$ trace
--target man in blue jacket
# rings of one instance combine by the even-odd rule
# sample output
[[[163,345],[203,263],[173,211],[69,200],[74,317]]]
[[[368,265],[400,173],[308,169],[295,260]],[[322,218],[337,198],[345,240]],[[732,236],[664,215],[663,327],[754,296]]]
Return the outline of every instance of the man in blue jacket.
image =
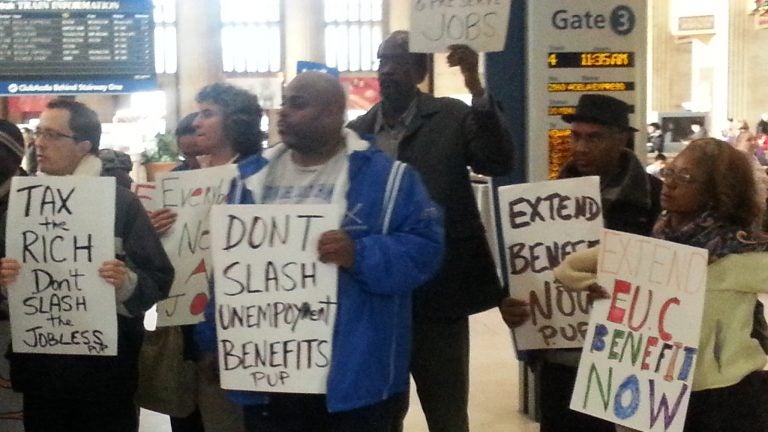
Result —
[[[246,429],[250,431],[350,431],[389,432],[397,421],[400,405],[407,392],[411,337],[411,291],[431,278],[440,266],[443,247],[443,229],[440,211],[430,198],[417,173],[406,165],[393,160],[349,130],[344,128],[345,95],[338,80],[322,73],[308,72],[297,76],[286,89],[278,126],[283,143],[259,155],[253,156],[238,164],[240,175],[229,202],[244,204],[339,204],[347,210],[340,229],[322,233],[318,247],[319,261],[339,265],[338,297],[339,307],[334,330],[334,344],[325,395],[234,392],[232,398],[244,405]],[[215,321],[209,315],[196,333],[203,349],[216,350]]]

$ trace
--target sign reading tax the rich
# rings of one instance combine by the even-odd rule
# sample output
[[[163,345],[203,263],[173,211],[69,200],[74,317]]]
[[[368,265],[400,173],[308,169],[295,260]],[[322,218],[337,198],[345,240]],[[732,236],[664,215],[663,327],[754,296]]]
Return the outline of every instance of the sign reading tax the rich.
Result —
[[[528,301],[531,319],[514,331],[517,350],[538,349],[572,348],[583,346],[589,317],[586,294],[566,291],[554,277],[553,270],[568,255],[578,250],[588,248],[597,244],[599,232],[603,225],[598,176],[576,178],[506,186],[499,188],[504,257],[506,262],[511,296]]]
[[[18,260],[22,266],[19,277],[8,289],[8,296],[14,352],[86,355],[117,355],[117,326],[115,288],[99,276],[98,270],[104,262],[115,258],[116,246],[114,235],[115,211],[115,181],[113,177],[40,176],[36,177],[14,177],[11,186],[6,235],[6,256]]]
[[[338,266],[319,262],[317,249],[319,238],[326,231],[338,229],[342,212],[338,206],[330,204],[311,205],[237,205],[213,206],[211,220],[216,307],[216,324],[221,388],[267,392],[310,393],[325,393],[332,350],[332,338],[337,309]]]

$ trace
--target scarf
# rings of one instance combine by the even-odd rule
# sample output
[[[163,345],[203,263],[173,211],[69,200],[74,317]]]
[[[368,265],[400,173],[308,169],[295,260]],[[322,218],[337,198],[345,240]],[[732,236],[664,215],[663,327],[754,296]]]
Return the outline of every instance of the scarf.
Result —
[[[719,221],[714,212],[707,210],[680,229],[671,228],[669,215],[665,212],[659,219],[654,227],[652,237],[673,242],[706,249],[709,251],[709,265],[728,254],[762,251],[768,249],[768,240],[763,238],[749,239],[749,235],[740,227]]]

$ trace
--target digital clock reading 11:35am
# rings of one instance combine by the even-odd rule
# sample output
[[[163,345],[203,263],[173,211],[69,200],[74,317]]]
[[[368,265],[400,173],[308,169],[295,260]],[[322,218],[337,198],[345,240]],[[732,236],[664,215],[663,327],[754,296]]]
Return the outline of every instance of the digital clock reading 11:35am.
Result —
[[[634,52],[554,52],[548,54],[548,62],[549,68],[625,68],[634,67]]]

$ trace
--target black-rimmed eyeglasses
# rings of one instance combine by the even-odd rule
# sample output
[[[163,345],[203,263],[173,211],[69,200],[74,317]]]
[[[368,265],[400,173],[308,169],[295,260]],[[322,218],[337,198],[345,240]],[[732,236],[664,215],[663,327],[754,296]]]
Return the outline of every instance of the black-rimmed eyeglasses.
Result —
[[[64,138],[73,139],[71,140],[78,141],[77,137],[73,135],[69,135],[59,132],[53,130],[43,129],[36,129],[33,133],[34,138],[37,139],[44,138],[50,140],[56,140]]]

